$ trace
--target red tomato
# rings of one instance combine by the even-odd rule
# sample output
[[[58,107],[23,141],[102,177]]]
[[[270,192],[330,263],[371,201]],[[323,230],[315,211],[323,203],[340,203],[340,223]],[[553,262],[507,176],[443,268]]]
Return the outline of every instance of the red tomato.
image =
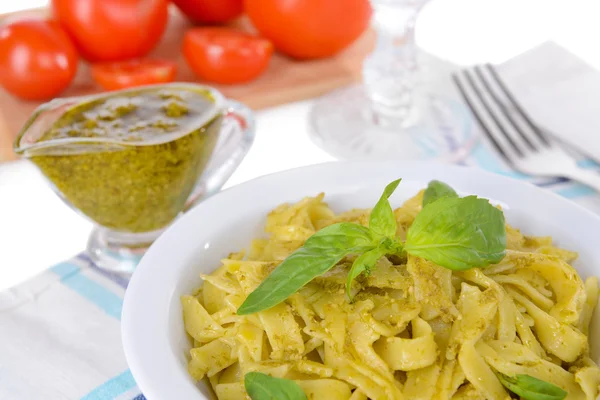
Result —
[[[83,57],[90,61],[116,61],[133,58],[143,57],[155,47],[164,32],[168,18],[168,0],[52,0],[53,12],[74,40]]]
[[[242,14],[244,9],[243,4],[244,0],[172,0],[175,5],[187,16],[194,22],[205,23],[221,23],[236,18]]]
[[[115,90],[144,85],[170,82],[174,81],[177,71],[177,67],[175,63],[167,60],[149,59],[141,59],[139,60],[131,60],[120,62],[95,64],[91,68],[92,77],[102,87],[107,90]]]
[[[369,24],[372,11],[368,0],[245,0],[245,9],[253,24],[262,35],[272,41],[278,50],[290,56],[300,59],[308,59],[326,57],[336,54],[354,41],[365,31]]]
[[[73,79],[77,70],[78,57],[75,47],[66,33],[57,22],[37,19],[28,19],[19,21],[0,27],[0,84],[8,91],[17,96],[31,100],[44,100],[54,97],[67,87]]]
[[[268,66],[273,50],[272,44],[267,40],[245,33],[225,28],[192,28],[185,33],[183,41],[183,54],[192,70],[202,79],[217,83],[230,84],[246,82],[255,78],[265,71]]]

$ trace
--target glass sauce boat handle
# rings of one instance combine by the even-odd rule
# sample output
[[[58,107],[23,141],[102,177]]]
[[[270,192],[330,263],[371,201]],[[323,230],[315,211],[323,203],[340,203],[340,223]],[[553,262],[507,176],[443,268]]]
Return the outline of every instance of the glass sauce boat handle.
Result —
[[[199,201],[218,192],[240,164],[252,145],[255,135],[255,118],[252,110],[237,101],[227,100],[225,108],[223,121],[220,130],[218,141],[210,161],[188,199],[184,211],[188,210]]]

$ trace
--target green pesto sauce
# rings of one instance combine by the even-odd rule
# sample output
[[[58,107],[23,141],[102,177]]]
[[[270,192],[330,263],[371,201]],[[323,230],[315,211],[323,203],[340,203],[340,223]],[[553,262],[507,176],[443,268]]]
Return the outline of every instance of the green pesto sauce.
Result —
[[[99,142],[77,144],[78,150],[69,152],[33,155],[31,159],[69,203],[101,226],[123,232],[146,232],[166,227],[184,208],[187,200],[210,158],[216,144],[222,119],[221,114],[200,128],[192,122],[211,105],[212,99],[209,93],[170,88],[158,90],[123,93],[118,96],[104,98],[77,106],[68,111],[41,137],[40,141],[74,137],[97,138],[110,138],[123,144],[116,146]],[[165,142],[164,138],[169,136],[174,139]],[[183,131],[183,136],[172,133]]]

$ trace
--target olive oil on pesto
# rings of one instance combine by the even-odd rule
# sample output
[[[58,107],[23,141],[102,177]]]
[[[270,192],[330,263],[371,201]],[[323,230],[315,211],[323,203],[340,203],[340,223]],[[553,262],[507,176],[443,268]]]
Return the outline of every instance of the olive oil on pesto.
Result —
[[[71,151],[67,144],[64,152],[32,155],[32,159],[67,201],[97,223],[107,228],[125,232],[147,232],[162,228],[171,222],[184,207],[186,202],[205,167],[217,142],[222,116],[218,115],[202,127],[194,123],[213,103],[208,92],[171,88],[151,88],[97,99],[70,109],[40,138],[40,142],[64,138],[89,138],[87,143],[73,145]],[[94,138],[103,139],[95,142]]]

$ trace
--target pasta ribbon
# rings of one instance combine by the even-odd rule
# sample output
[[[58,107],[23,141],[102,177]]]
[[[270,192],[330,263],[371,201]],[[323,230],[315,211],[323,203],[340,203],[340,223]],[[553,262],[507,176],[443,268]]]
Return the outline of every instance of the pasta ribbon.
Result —
[[[452,400],[481,400],[483,397],[471,383],[462,386],[456,393],[452,398]]]
[[[367,396],[361,390],[357,389],[352,393],[352,394],[349,399],[350,400],[367,400]]]
[[[452,285],[450,280],[452,271],[436,265],[431,262],[418,257],[409,256],[406,268],[414,281],[413,294],[418,303],[431,306],[434,310],[438,310],[439,313],[430,313],[427,319],[432,319],[441,314],[442,318],[449,321],[454,319],[458,316],[458,311],[452,301]]]
[[[372,378],[362,374],[350,365],[346,365],[336,369],[335,377],[339,379],[347,382],[354,386],[363,393],[365,393],[368,398],[374,400],[385,400],[389,398],[385,391],[384,387],[377,384]],[[396,399],[394,396],[390,398]],[[397,398],[402,400],[402,397]]]
[[[462,345],[458,358],[459,363],[467,379],[483,396],[481,397],[491,400],[509,400],[510,397],[490,367],[475,348],[472,343]]]
[[[270,343],[273,350],[271,354],[271,359],[297,359],[304,353],[304,343],[299,326],[294,317],[289,306],[284,302],[270,309],[260,312],[259,316]]]
[[[200,303],[197,298],[190,296],[182,296],[181,300],[183,312],[184,325],[187,333],[193,338],[199,342],[205,342],[223,336],[225,331],[208,313],[204,307]]]
[[[463,282],[461,289],[461,293],[457,303],[462,319],[453,324],[448,347],[446,351],[446,358],[449,360],[455,359],[459,349],[461,346],[472,345],[480,338],[490,325],[496,313],[499,302],[497,293],[491,289],[487,289],[483,292],[478,288]]]
[[[575,373],[575,380],[580,386],[585,395],[585,400],[596,400],[600,389],[600,369],[594,365],[590,365],[577,370]]]
[[[307,396],[308,399],[323,400],[348,400],[351,395],[350,385],[343,381],[332,379],[319,379],[315,380],[297,380],[296,382],[303,390]]]
[[[556,297],[556,303],[550,311],[550,314],[562,323],[576,323],[582,308],[585,301],[585,290],[581,279],[574,268],[561,259],[554,257],[536,253],[507,252],[507,257],[512,257],[514,265],[518,268],[527,268],[541,275],[550,285]]]
[[[493,348],[484,343],[480,343],[477,348],[485,354],[485,360],[496,370],[508,376],[514,376],[518,374],[526,374],[558,386],[565,390],[568,394],[566,400],[572,400],[585,399],[585,395],[575,380],[574,375],[555,364],[539,358],[535,361],[521,364],[509,359],[510,354],[496,352]],[[534,353],[530,353],[527,357],[535,357]]]
[[[210,377],[233,364],[236,360],[234,355],[235,347],[230,342],[220,338],[198,348],[194,348],[190,350],[191,358],[188,368],[189,373],[196,379],[199,380],[203,378],[205,374]]]
[[[569,325],[560,322],[554,317],[540,309],[524,296],[514,290],[508,289],[511,296],[516,299],[519,303],[525,307],[528,313],[533,318],[538,337],[543,346],[551,353],[568,362],[575,361],[579,355],[588,349],[587,337],[575,328]]]
[[[586,335],[588,334],[590,322],[592,318],[593,311],[596,309],[600,292],[599,288],[598,277],[589,277],[585,282],[584,287],[585,285],[586,300],[583,306],[578,324],[578,328]]]
[[[246,393],[243,383],[237,382],[239,383],[232,383],[220,384],[216,385],[215,391],[219,400],[242,400],[240,399],[248,400],[252,400]]]
[[[424,400],[433,398],[436,389],[436,385],[440,372],[440,367],[436,363],[427,367],[417,370],[407,372],[407,380],[404,386],[403,394],[406,399]]]
[[[437,358],[437,347],[432,330],[428,323],[418,317],[412,321],[413,339],[407,339],[393,337],[383,338],[376,342],[374,347],[376,351],[380,356],[393,370],[412,371],[426,367],[434,363]]]
[[[238,329],[237,338],[240,343],[245,346],[252,360],[259,363],[262,359],[264,340],[263,329],[259,328],[254,325],[246,323],[240,324]]]

